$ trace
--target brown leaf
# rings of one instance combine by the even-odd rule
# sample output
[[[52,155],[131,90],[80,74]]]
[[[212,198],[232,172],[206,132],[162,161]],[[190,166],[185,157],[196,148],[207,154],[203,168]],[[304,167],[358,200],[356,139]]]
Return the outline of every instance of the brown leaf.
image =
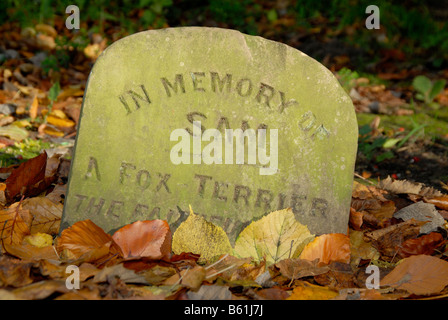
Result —
[[[33,264],[29,262],[25,262],[15,259],[9,258],[3,255],[0,259],[0,287],[8,287],[6,286],[20,287],[32,283],[33,280],[30,278],[30,274],[31,268]]]
[[[413,219],[400,223],[384,228],[370,232],[365,233],[366,238],[370,240],[375,248],[384,256],[389,257],[394,257],[397,252],[399,247],[407,240],[411,238],[415,238],[420,232],[420,228],[423,222],[419,222]]]
[[[407,290],[409,292],[418,295],[438,294],[448,283],[448,262],[447,262],[435,257],[426,255],[417,255],[406,258],[381,280],[381,286],[390,286],[399,289]]]
[[[431,198],[424,198],[423,200],[428,203],[430,203],[441,209],[446,210],[448,210],[448,195],[443,195],[443,196]]]
[[[403,257],[408,257],[412,255],[419,255],[423,254],[428,255],[432,255],[435,251],[435,250],[441,246],[446,242],[441,234],[436,232],[432,232],[417,238],[409,239],[403,242],[398,251],[399,255]]]
[[[19,203],[15,203],[7,209],[0,211],[0,241],[2,245],[0,251],[0,252],[4,251],[4,244],[21,244],[24,236],[30,234],[29,228],[29,224],[31,220],[28,210],[23,210]]]
[[[329,288],[338,290],[346,288],[351,288],[355,287],[355,282],[354,284],[355,278],[351,267],[349,264],[334,262],[329,265],[329,272],[321,274],[315,276],[314,279],[318,284],[329,287]]]
[[[124,258],[138,258],[143,257],[156,260],[161,259],[168,259],[171,252],[171,241],[172,235],[168,223],[163,220],[149,220],[145,221],[137,221],[131,224],[125,226],[115,232],[112,238],[121,249]]]
[[[355,230],[360,230],[363,223],[363,213],[361,212],[356,211],[352,206],[350,209],[350,211],[349,222],[351,227]]]
[[[43,152],[42,154],[23,163],[16,169],[10,175],[5,182],[6,186],[5,196],[8,202],[12,201],[18,196],[27,195],[25,196],[30,196],[29,189],[45,178],[45,170],[46,166],[47,156],[46,152]]]
[[[299,257],[301,259],[305,259],[311,261],[318,259],[320,263],[328,265],[332,262],[350,263],[350,240],[348,236],[344,234],[338,233],[334,233],[330,234],[326,234],[316,237],[313,241],[306,245]]]
[[[57,240],[57,250],[60,254],[62,253],[74,259],[82,259],[86,262],[93,262],[102,259],[107,259],[118,255],[122,255],[120,248],[114,241],[110,235],[106,233],[99,227],[90,220],[84,220],[76,223],[70,227],[62,231],[61,235]]]
[[[61,280],[45,280],[43,281],[36,282],[20,288],[18,288],[12,291],[17,297],[21,299],[32,300],[37,300],[44,299],[57,292],[61,293],[65,293],[71,291],[67,287],[65,281]]]
[[[281,274],[289,279],[298,279],[303,277],[312,276],[318,275],[329,271],[329,266],[318,266],[318,260],[312,261],[301,259],[285,259],[276,263],[275,266],[280,269]]]
[[[431,187],[427,187],[421,183],[417,183],[405,180],[393,180],[390,176],[385,179],[379,182],[379,187],[383,189],[395,194],[414,194],[427,197],[433,197],[442,196],[441,192]]]
[[[23,202],[23,209],[29,210],[29,211],[33,218],[30,227],[30,233],[35,233],[39,232],[46,233],[54,235],[58,234],[59,230],[60,223],[62,215],[63,205],[54,203],[49,199],[45,197],[35,197],[33,198],[25,199]]]
[[[46,259],[47,260],[49,259],[58,260],[59,258],[53,246],[49,246],[40,248],[29,244],[4,244],[4,247],[7,253],[23,260],[32,261],[37,261]]]

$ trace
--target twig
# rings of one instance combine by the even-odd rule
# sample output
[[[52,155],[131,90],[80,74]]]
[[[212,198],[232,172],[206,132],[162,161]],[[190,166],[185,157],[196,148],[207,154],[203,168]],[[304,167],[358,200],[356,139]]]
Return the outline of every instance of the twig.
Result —
[[[373,185],[375,185],[375,183],[374,183],[358,174],[359,173],[354,172],[354,175],[359,178],[362,179],[367,182]]]

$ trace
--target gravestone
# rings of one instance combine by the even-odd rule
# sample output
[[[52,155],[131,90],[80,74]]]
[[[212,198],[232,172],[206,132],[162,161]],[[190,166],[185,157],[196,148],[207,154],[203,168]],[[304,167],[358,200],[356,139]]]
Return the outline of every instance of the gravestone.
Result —
[[[194,211],[224,229],[232,242],[246,225],[272,211],[291,207],[299,223],[306,224],[312,233],[318,234],[347,231],[357,139],[357,123],[352,102],[331,72],[309,56],[284,44],[226,29],[194,27],[184,27],[141,32],[119,40],[106,49],[96,62],[90,74],[84,97],[61,230],[80,220],[90,219],[109,233],[135,220],[166,219],[173,230],[187,218],[190,204]]]

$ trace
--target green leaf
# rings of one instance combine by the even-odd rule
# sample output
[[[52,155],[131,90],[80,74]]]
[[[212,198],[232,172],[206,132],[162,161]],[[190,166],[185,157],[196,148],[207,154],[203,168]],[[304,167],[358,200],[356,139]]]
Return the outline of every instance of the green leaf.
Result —
[[[445,86],[446,82],[446,80],[442,79],[444,80],[439,80],[435,81],[432,89],[429,95],[429,98],[431,102],[436,96],[442,92]]]
[[[267,12],[267,17],[268,21],[273,22],[277,20],[278,20],[278,18],[277,11],[274,9],[272,9]]]
[[[388,151],[384,153],[377,156],[376,159],[377,162],[380,162],[387,159],[391,159],[394,158],[394,153],[392,151]]]
[[[392,138],[388,139],[384,142],[383,147],[383,148],[387,148],[386,149],[394,147],[401,139],[397,138]]]
[[[426,96],[432,88],[433,87],[432,84],[431,80],[425,76],[421,75],[416,77],[415,77],[412,83],[413,87],[418,91]]]
[[[57,82],[53,84],[49,91],[48,97],[52,102],[56,101],[60,91],[60,86],[59,82]]]
[[[294,214],[290,208],[273,212],[258,220],[253,222],[240,233],[235,243],[234,254],[239,258],[251,257],[258,261],[265,259],[267,264],[275,263],[283,259],[298,257],[301,252],[307,243],[311,241],[314,237],[305,225],[300,224],[295,218]]]

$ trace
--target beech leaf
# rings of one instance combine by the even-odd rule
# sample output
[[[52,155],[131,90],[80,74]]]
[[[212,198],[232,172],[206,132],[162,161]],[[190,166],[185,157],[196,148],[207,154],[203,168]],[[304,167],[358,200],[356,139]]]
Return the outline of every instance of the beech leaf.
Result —
[[[242,231],[236,239],[234,252],[237,257],[251,257],[258,261],[265,259],[267,264],[275,263],[283,259],[297,257],[305,246],[313,237],[306,226],[299,223],[295,218],[294,214],[290,208],[273,212],[258,220],[253,222]]]
[[[112,237],[116,244],[120,247],[125,259],[131,258],[138,258],[143,257],[156,260],[160,259],[169,258],[171,251],[171,232],[168,223],[163,220],[149,220],[145,221],[137,221],[123,227],[116,231]]]
[[[82,259],[86,262],[92,262],[108,256],[122,255],[120,247],[116,244],[110,235],[106,233],[89,219],[81,221],[77,222],[70,227],[62,231],[61,235],[57,240],[57,252],[66,254],[69,258],[78,259]]]
[[[417,295],[422,295],[437,294],[448,285],[448,262],[432,256],[424,255],[416,255],[404,259],[388,274],[381,280],[381,286],[388,286],[404,290]]]
[[[306,245],[301,254],[299,259],[303,259],[311,261],[318,259],[321,264],[327,265],[333,262],[350,263],[350,239],[347,235],[339,233],[332,233],[330,234],[326,234],[316,237],[313,241]]]

